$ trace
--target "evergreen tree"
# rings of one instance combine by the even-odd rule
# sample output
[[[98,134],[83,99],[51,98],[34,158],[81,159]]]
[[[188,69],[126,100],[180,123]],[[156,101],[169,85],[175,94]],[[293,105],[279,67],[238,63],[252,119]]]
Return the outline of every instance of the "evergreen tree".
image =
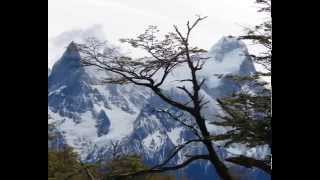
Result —
[[[67,147],[60,151],[53,151],[49,150],[48,153],[48,178],[64,179],[69,176],[78,173],[80,166],[80,164],[78,160],[77,154],[73,152],[72,148],[68,147]]]
[[[271,10],[271,0],[257,0],[256,2],[262,7],[257,11],[267,13],[269,18],[263,23],[252,28],[247,28],[246,35],[240,37],[239,39],[248,40],[258,45],[263,46],[265,50],[261,53],[253,55],[250,55],[256,63],[263,65],[265,72],[258,72],[250,76],[243,77],[237,76],[228,76],[226,77],[238,83],[249,83],[256,88],[256,92],[248,92],[242,91],[238,93],[234,94],[229,97],[222,98],[217,100],[220,105],[226,114],[223,116],[218,116],[222,121],[216,121],[211,123],[219,126],[230,127],[233,129],[224,134],[214,136],[210,139],[217,140],[225,140],[225,146],[228,146],[233,143],[240,143],[245,144],[249,147],[255,147],[261,145],[268,145],[272,149],[272,135],[271,120],[272,116],[271,111],[271,102],[272,96],[270,83],[261,81],[262,78],[271,76],[272,39]],[[262,160],[244,156],[233,157],[226,160],[246,167],[257,167],[271,174],[271,153],[266,159]]]

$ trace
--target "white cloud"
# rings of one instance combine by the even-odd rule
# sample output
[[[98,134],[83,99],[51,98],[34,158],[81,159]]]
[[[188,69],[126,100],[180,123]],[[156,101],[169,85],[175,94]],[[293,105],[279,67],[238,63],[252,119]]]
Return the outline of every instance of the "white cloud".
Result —
[[[103,26],[101,25],[94,25],[86,29],[78,29],[74,30],[66,31],[53,38],[49,38],[48,43],[48,66],[51,68],[55,61],[56,61],[61,57],[65,49],[71,41],[73,41],[78,43],[82,43],[87,39],[85,38],[93,37],[97,38],[101,40],[105,40],[106,39],[105,34],[103,30]]]
[[[107,35],[106,38],[113,43],[118,43],[118,38],[134,37],[143,31],[149,25],[158,25],[160,30],[164,32],[172,31],[172,25],[177,24],[183,28],[187,20],[191,20],[198,14],[209,17],[195,30],[191,40],[192,43],[203,48],[208,49],[219,39],[223,36],[231,34],[236,35],[242,33],[242,27],[239,25],[253,25],[258,23],[261,19],[261,15],[256,10],[254,0],[160,0],[102,0],[48,0],[49,5],[48,24],[49,29],[48,34],[49,40],[57,36],[66,31],[70,31],[76,29],[86,29],[95,24],[99,24],[103,25],[103,32]]]

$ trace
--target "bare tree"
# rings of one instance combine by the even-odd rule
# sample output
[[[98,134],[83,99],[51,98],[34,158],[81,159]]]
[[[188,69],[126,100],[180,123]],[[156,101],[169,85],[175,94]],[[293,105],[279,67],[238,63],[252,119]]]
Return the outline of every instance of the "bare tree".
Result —
[[[117,159],[121,156],[122,152],[120,144],[120,141],[118,140],[114,141],[111,141],[110,144],[111,145],[110,149],[112,153],[112,159]]]
[[[158,29],[154,26],[150,26],[145,32],[134,39],[121,39],[122,42],[127,43],[136,48],[142,48],[151,56],[134,59],[127,57],[115,55],[109,52],[117,51],[109,49],[107,54],[103,50],[105,44],[91,38],[87,43],[77,45],[82,55],[82,64],[86,66],[93,66],[106,71],[110,72],[114,74],[111,78],[104,79],[104,83],[114,83],[123,84],[130,83],[135,85],[147,87],[151,90],[164,101],[173,107],[192,116],[195,126],[186,123],[168,111],[164,111],[186,127],[196,135],[197,139],[192,139],[181,145],[177,146],[164,162],[147,170],[134,173],[136,174],[158,172],[162,172],[182,168],[186,166],[190,163],[196,160],[207,160],[211,162],[219,176],[225,180],[230,180],[232,179],[225,164],[220,160],[214,147],[210,139],[210,134],[206,125],[206,120],[201,110],[208,103],[201,95],[200,91],[206,79],[201,79],[197,76],[197,72],[201,70],[207,58],[202,55],[206,51],[199,48],[190,46],[189,41],[192,30],[197,26],[199,22],[207,17],[198,17],[193,23],[187,22],[186,27],[186,31],[184,35],[175,24],[174,29],[175,31],[167,34],[160,41],[156,36]],[[188,88],[184,85],[175,87],[185,93],[189,100],[188,102],[183,102],[176,100],[168,95],[163,88],[165,82],[168,76],[176,67],[182,65],[187,65],[189,72],[189,78],[178,81],[190,84],[192,88]],[[202,143],[207,150],[209,154],[192,155],[184,162],[175,166],[167,166],[168,162],[182,149],[194,142]]]

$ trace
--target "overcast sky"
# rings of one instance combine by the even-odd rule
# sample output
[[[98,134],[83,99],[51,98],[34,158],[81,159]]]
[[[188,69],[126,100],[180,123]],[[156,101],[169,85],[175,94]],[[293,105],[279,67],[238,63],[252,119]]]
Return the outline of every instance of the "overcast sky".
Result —
[[[49,42],[63,33],[69,32],[69,34],[78,30],[91,29],[90,31],[95,31],[94,29],[105,35],[106,39],[113,43],[117,44],[119,38],[134,37],[142,32],[149,25],[157,25],[161,31],[165,32],[172,31],[172,25],[176,24],[184,28],[186,21],[194,19],[195,15],[208,16],[206,20],[202,22],[194,32],[191,41],[193,44],[205,49],[209,49],[217,40],[223,36],[230,35],[237,35],[244,31],[242,26],[251,26],[261,22],[262,17],[260,13],[257,13],[257,7],[254,3],[254,0],[48,0],[48,8],[49,12],[48,17],[48,38]],[[49,67],[53,64],[55,57],[48,56],[48,61]],[[50,52],[50,46],[48,50]]]

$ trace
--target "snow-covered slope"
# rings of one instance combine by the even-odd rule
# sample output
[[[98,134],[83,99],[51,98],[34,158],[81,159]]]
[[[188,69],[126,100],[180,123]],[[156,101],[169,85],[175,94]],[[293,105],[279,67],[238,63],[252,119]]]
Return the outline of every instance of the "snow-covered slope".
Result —
[[[155,111],[155,109],[168,108],[167,104],[158,97],[153,95],[148,89],[131,85],[100,84],[98,81],[113,74],[97,71],[91,67],[84,67],[80,65],[80,55],[74,43],[70,43],[62,57],[54,65],[48,78],[48,112],[59,131],[70,146],[74,147],[84,161],[96,161],[100,159],[108,159],[110,151],[110,141],[119,141],[125,152],[141,154],[147,163],[152,164],[161,162],[175,145],[183,143],[186,139],[190,139],[193,135],[182,126],[171,119],[168,115]],[[223,78],[219,79],[215,74],[230,74],[247,75],[256,71],[249,55],[246,46],[235,38],[224,37],[212,47],[208,54],[211,58],[207,60],[206,64],[201,72],[199,72],[199,77],[208,79],[200,93],[210,102],[203,110],[207,120],[214,120],[216,113],[221,113],[215,99],[243,88]],[[165,86],[166,93],[172,97],[181,101],[186,101],[185,95],[171,84],[174,80],[188,78],[188,70],[183,66],[178,68],[169,76]],[[263,157],[269,152],[268,146],[249,150],[245,146],[237,145],[227,150],[234,153],[245,154],[252,156]],[[203,173],[199,175],[195,170],[203,172],[210,166],[205,161],[193,165],[186,169],[190,176],[209,178],[215,177],[215,173]],[[204,148],[198,144],[192,144],[193,148],[188,148],[180,153],[171,163],[176,164],[184,160],[186,154],[206,152]],[[225,129],[207,124],[211,134],[222,133]],[[221,147],[219,151],[221,157],[231,155]]]
[[[133,123],[140,110],[138,108],[142,106],[143,102],[147,100],[149,92],[133,86],[106,85],[106,86],[98,84],[101,73],[93,74],[92,69],[82,67],[80,64],[80,55],[73,42],[71,43],[64,54],[58,62],[53,66],[52,71],[48,79],[48,113],[55,120],[58,129],[62,132],[68,144],[72,146],[80,153],[82,158],[85,158],[95,145],[106,142],[107,139],[117,139],[119,140],[133,132]]]

